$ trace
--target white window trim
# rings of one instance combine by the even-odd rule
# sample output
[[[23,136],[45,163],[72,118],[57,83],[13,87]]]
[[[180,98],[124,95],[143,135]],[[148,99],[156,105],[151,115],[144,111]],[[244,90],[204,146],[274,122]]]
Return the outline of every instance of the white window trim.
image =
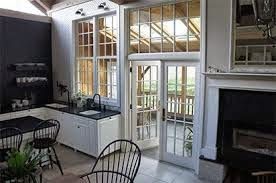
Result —
[[[79,91],[78,90],[78,86],[76,84],[77,75],[76,70],[77,64],[76,60],[77,60],[77,53],[76,49],[78,37],[76,35],[78,31],[77,30],[78,23],[82,21],[92,20],[93,22],[93,30],[94,28],[93,35],[94,42],[93,51],[94,53],[92,59],[93,57],[93,78],[94,76],[93,85],[93,95],[99,93],[98,85],[97,66],[97,59],[102,58],[112,58],[112,57],[117,59],[117,99],[113,99],[105,97],[101,97],[101,102],[103,105],[107,105],[115,107],[120,107],[121,102],[120,89],[120,65],[119,61],[120,55],[120,50],[119,52],[120,46],[119,47],[120,38],[119,33],[120,27],[119,22],[120,18],[119,11],[115,10],[111,10],[111,11],[94,14],[87,17],[76,19],[72,21],[73,28],[72,32],[73,40],[72,49],[73,67],[72,72],[73,70],[71,87],[73,90],[73,94],[74,94]],[[105,57],[101,56],[97,56],[98,52],[98,30],[97,21],[99,17],[109,16],[110,15],[116,15],[117,23],[117,44],[116,42],[117,50],[117,55],[115,56],[109,56]],[[85,96],[85,98],[91,98],[94,96]]]

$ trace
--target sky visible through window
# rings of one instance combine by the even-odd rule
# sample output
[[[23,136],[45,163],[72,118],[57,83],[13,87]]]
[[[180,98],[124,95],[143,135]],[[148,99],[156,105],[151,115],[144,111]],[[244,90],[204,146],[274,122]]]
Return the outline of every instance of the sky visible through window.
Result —
[[[46,16],[45,15],[44,13],[43,13],[33,5],[27,0],[0,0],[0,8],[5,9],[27,13],[38,15]]]

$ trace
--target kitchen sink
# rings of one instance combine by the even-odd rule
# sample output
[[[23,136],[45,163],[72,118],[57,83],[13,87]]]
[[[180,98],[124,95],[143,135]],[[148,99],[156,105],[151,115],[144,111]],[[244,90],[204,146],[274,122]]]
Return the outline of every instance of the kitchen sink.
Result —
[[[89,110],[87,111],[80,112],[81,115],[90,115],[99,114],[100,112],[99,111]]]
[[[69,107],[66,105],[55,103],[51,103],[53,104],[46,104],[45,106],[54,108],[59,109]]]

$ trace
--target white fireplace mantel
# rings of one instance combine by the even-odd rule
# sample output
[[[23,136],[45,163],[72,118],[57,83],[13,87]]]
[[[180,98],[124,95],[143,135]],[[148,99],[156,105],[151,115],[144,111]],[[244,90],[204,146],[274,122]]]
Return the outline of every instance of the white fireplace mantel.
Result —
[[[206,77],[206,91],[204,125],[203,143],[203,147],[201,150],[201,155],[208,159],[216,160],[217,156],[217,150],[216,146],[217,138],[217,131],[219,112],[219,90],[222,89],[250,90],[257,91],[276,92],[276,74],[261,74],[227,73],[203,73]]]

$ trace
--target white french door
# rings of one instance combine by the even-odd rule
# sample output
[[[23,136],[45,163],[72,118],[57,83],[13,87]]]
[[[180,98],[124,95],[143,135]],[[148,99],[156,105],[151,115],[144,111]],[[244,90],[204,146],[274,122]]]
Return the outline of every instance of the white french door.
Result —
[[[189,168],[194,169],[195,159],[195,150],[196,152],[194,137],[195,131],[194,124],[196,93],[196,66],[180,63],[165,62],[163,67],[164,71],[163,85],[163,99],[162,103],[163,109],[163,116],[161,128],[162,129],[161,136],[161,140],[162,144],[160,149],[161,159],[168,162]]]
[[[160,159],[168,162],[193,169],[195,161],[195,147],[194,128],[196,92],[196,65],[184,62],[158,61],[133,61],[132,66],[132,139],[139,145],[141,149],[145,149],[160,145]]]
[[[157,146],[159,145],[159,136],[161,115],[160,112],[160,95],[161,97],[160,88],[160,83],[161,79],[160,74],[160,62],[156,61],[150,62],[132,62],[132,137],[135,142],[139,145],[141,149],[145,149]]]

